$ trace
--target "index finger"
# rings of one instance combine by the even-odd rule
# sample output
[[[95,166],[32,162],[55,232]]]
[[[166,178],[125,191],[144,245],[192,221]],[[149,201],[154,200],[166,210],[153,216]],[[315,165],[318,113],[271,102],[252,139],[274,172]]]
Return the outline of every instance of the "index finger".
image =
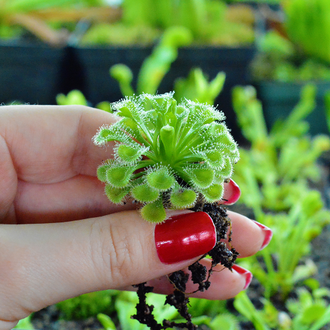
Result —
[[[116,122],[115,116],[100,110],[82,106],[40,106],[20,105],[18,106],[4,106],[0,108],[0,133],[9,151],[18,179],[35,183],[50,183],[59,182],[79,174],[95,176],[97,167],[101,161],[110,156],[112,152],[112,143],[107,150],[95,147],[91,141],[99,126]]]

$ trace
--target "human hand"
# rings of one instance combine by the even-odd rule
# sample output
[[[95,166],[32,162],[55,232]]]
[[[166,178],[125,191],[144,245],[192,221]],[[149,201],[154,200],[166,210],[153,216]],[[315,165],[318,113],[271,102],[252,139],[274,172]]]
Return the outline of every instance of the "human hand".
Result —
[[[185,268],[211,249],[215,242],[215,232],[208,216],[180,211],[169,211],[169,216],[189,219],[189,234],[186,227],[179,226],[175,229],[180,243],[184,237],[208,233],[207,237],[185,247],[181,244],[172,244],[171,253],[165,251],[161,246],[165,239],[160,226],[147,222],[141,218],[134,204],[112,205],[104,194],[104,186],[96,177],[96,169],[101,162],[112,155],[112,143],[106,148],[96,148],[91,140],[97,129],[104,123],[110,124],[115,121],[115,117],[103,111],[79,106],[2,106],[0,110],[0,306],[0,330],[12,329],[18,321],[33,312],[60,301],[88,292],[106,289],[131,289],[130,285],[148,281],[155,286],[155,292],[166,293],[171,289],[164,275]],[[233,227],[232,244],[242,257],[254,254],[268,243],[271,237],[271,230],[238,214],[229,212]],[[248,285],[252,275],[248,272],[235,265],[232,272],[227,269],[211,274],[212,290],[194,295],[210,299],[226,299],[234,296]],[[231,202],[237,199],[237,187],[231,182],[225,186],[225,198]],[[171,221],[167,221],[165,233],[171,230]],[[176,254],[180,254],[176,260],[171,257]]]

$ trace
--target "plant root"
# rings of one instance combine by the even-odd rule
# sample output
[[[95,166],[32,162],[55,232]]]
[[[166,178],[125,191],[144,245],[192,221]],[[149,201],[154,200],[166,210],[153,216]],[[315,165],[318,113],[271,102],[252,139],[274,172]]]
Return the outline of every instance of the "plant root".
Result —
[[[214,223],[217,234],[217,242],[214,248],[196,262],[188,267],[191,274],[188,274],[181,270],[168,275],[169,280],[173,286],[174,290],[171,294],[167,295],[165,303],[173,306],[177,309],[179,313],[186,321],[185,323],[176,323],[175,321],[163,320],[162,325],[156,321],[152,313],[154,306],[146,304],[146,294],[153,291],[153,287],[146,285],[146,282],[134,286],[138,288],[137,294],[139,298],[139,302],[136,306],[136,314],[131,317],[146,325],[152,330],[159,330],[176,327],[183,329],[194,330],[198,327],[192,323],[191,316],[188,311],[189,299],[187,296],[199,291],[203,292],[209,288],[211,284],[210,279],[213,270],[216,265],[221,264],[223,269],[227,268],[231,270],[233,265],[239,254],[231,245],[231,240],[232,230],[231,221],[227,214],[226,208],[217,203],[207,203],[199,202],[192,210],[196,212],[200,211],[208,213]],[[186,293],[186,285],[190,277],[193,283],[199,285],[195,291]],[[199,261],[208,255],[212,258],[212,263],[210,269],[201,264]],[[226,240],[227,244],[223,241]]]

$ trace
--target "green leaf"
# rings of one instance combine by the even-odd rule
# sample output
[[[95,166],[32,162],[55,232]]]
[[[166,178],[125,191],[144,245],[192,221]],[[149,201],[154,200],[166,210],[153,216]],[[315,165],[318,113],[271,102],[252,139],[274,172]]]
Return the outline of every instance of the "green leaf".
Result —
[[[124,117],[131,118],[131,119],[133,118],[132,114],[130,110],[127,106],[123,106],[119,108],[118,109],[118,115]]]
[[[185,173],[189,176],[189,178],[193,185],[199,188],[203,189],[209,187],[212,183],[214,179],[214,170],[210,168],[199,166],[192,166],[190,167],[185,167],[184,169]]]
[[[324,313],[323,316],[318,319],[310,328],[310,330],[317,330],[322,329],[323,326],[330,323],[330,306],[329,306]]]
[[[109,316],[101,313],[100,312],[97,316],[98,321],[101,323],[104,328],[104,330],[116,330],[116,327],[114,323]]]
[[[135,120],[130,118],[123,117],[121,121],[120,122],[123,128],[124,126],[126,131],[135,139],[142,145],[146,146],[146,147],[150,146],[150,144],[146,139],[146,137],[144,133],[139,128]]]
[[[148,93],[155,94],[161,81],[170,68],[172,62],[176,60],[178,53],[178,47],[191,43],[192,37],[190,30],[182,26],[173,26],[166,29],[158,45],[154,49],[152,53],[143,63],[140,70],[137,83],[137,93]]]
[[[237,146],[232,137],[229,133],[226,132],[225,134],[219,134],[216,138],[216,142],[228,148],[228,149],[233,151],[234,150],[238,147]]]
[[[252,322],[256,330],[269,330],[269,328],[266,323],[266,322],[260,314],[260,313],[254,306],[247,295],[245,291],[241,291],[235,298],[234,302],[234,306],[236,309],[238,311],[243,315],[250,321]]]
[[[170,189],[173,185],[175,181],[175,180],[174,176],[170,173],[167,167],[161,167],[158,169],[154,170],[150,170],[150,171],[147,175],[147,183],[148,183],[150,187],[152,187],[161,191],[164,191]]]
[[[239,321],[235,317],[233,314],[220,314],[213,319],[209,325],[212,330],[238,330],[239,328]]]
[[[212,136],[216,136],[223,135],[227,130],[226,125],[222,123],[212,122],[208,127],[208,133]]]
[[[175,307],[168,304],[165,304],[166,298],[164,295],[160,295],[155,293],[149,293],[147,299],[147,303],[154,306],[153,314],[154,314],[156,320],[161,323],[164,319],[170,320],[177,319],[179,314]]]
[[[116,149],[115,151],[120,159],[125,162],[128,163],[134,162],[139,160],[141,157],[148,149],[141,146],[137,144],[135,145],[130,145],[120,144]]]
[[[195,192],[193,190],[189,189],[181,189],[177,191],[176,191],[171,194],[170,201],[174,208],[182,209],[191,207],[195,204],[197,196]]]
[[[103,102],[99,102],[96,106],[96,108],[100,109],[101,110],[105,111],[109,113],[113,113],[112,106],[111,108],[111,103],[108,101],[101,101]]]
[[[51,0],[47,1],[41,0],[28,0],[30,1],[22,0],[18,0],[14,1],[5,1],[1,3],[2,9],[11,14],[14,13],[25,13],[25,12],[41,10],[49,9],[52,7],[57,7],[57,8],[70,5],[73,3],[77,3],[77,1],[73,0]]]
[[[184,106],[183,105],[179,105],[176,107],[175,114],[176,115],[178,119],[179,118],[187,117],[189,113],[188,109]]]
[[[304,280],[303,284],[307,286],[312,290],[313,294],[314,297],[315,290],[319,289],[320,285],[319,281],[317,279],[313,278],[309,278],[305,280]]]
[[[214,104],[214,102],[217,96],[219,95],[223,88],[225,82],[226,76],[225,72],[219,72],[216,76],[209,84],[209,95],[210,100],[209,100],[211,104]]]
[[[114,108],[119,116],[133,119],[135,121],[140,124],[141,120],[141,111],[139,111],[139,103],[136,97],[134,96],[130,98],[126,98],[114,103]]]
[[[124,143],[128,143],[132,140],[130,138],[122,128],[120,122],[117,122],[117,123],[111,126],[109,126],[105,125],[101,127],[97,133],[93,138],[94,145],[95,144],[101,146],[111,141],[118,141]]]
[[[315,303],[311,306],[310,306],[303,311],[301,320],[304,324],[308,324],[309,325],[318,320],[323,316],[326,310],[326,307],[321,303],[313,302]]]
[[[71,90],[66,96],[63,94],[58,94],[56,97],[56,101],[58,105],[87,105],[87,101],[83,93],[78,90]]]
[[[140,184],[142,185],[135,186],[131,191],[133,198],[141,202],[152,202],[158,199],[159,195],[159,190],[155,189],[151,187],[147,184]]]
[[[201,192],[203,193],[206,200],[206,201],[210,203],[218,201],[222,198],[223,194],[223,185],[219,184],[214,184],[205,189],[202,189]]]
[[[32,323],[31,324],[31,319],[33,314],[30,314],[29,316],[23,319],[18,322],[17,326],[14,327],[14,329],[29,330],[33,330],[35,329]]]
[[[108,161],[98,167],[97,172],[97,176],[100,181],[105,182],[107,181],[107,174],[106,174],[108,169],[111,168],[112,164],[113,164],[113,160],[108,160]]]
[[[115,166],[108,169],[107,168],[106,175],[106,181],[115,187],[121,188],[127,186],[130,180],[132,175],[136,168],[133,165],[132,167],[128,166]]]
[[[117,313],[119,320],[121,329],[124,330],[147,330],[147,326],[143,324],[141,324],[136,320],[131,318],[131,314],[132,315],[136,313],[135,303],[125,301],[122,299],[117,299],[115,304]]]
[[[124,198],[129,192],[130,189],[128,188],[118,188],[111,185],[106,185],[105,188],[105,192],[108,199],[114,203],[118,204],[122,202]]]
[[[233,170],[233,166],[232,165],[229,158],[228,157],[225,159],[225,163],[224,166],[219,173],[219,175],[220,175],[224,178],[230,178],[232,174]]]
[[[123,126],[128,128],[134,132],[138,130],[138,127],[136,121],[131,118],[125,118],[125,117],[121,119],[121,122]]]
[[[169,125],[165,125],[167,126],[163,126],[160,131],[160,137],[165,150],[166,157],[169,159],[172,157],[173,153],[173,148],[175,133],[174,127],[173,127]]]
[[[119,83],[120,88],[121,92],[124,96],[130,96],[134,95],[134,92],[131,83],[133,79],[133,74],[130,68],[127,66],[123,64],[116,64],[111,67],[109,73],[110,71],[110,76],[117,80]]]
[[[163,205],[162,200],[159,199],[155,201],[155,202],[147,204],[141,209],[141,214],[144,219],[150,222],[159,223],[163,222],[166,218],[166,213]]]
[[[215,169],[220,169],[224,164],[224,157],[223,153],[219,150],[215,150],[208,150],[204,152],[204,156],[206,161],[210,166],[211,167]]]

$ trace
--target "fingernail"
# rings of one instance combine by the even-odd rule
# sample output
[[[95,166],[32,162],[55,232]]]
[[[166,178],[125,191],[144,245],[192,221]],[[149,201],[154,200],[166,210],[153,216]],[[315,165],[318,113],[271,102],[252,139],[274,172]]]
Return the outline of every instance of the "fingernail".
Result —
[[[190,259],[200,256],[210,251],[216,245],[216,232],[214,224],[212,220],[208,214],[204,212],[193,212],[173,216],[161,224],[156,225],[155,230],[155,243],[158,256],[161,262],[167,264],[171,264]]]
[[[225,188],[224,195],[221,202],[222,204],[227,205],[234,204],[239,198],[241,194],[241,193],[240,189],[236,182],[231,179],[230,180],[228,183],[225,183]]]
[[[253,276],[251,272],[246,269],[235,264],[232,267],[236,272],[244,276],[245,278],[245,285],[243,289],[244,290],[248,288],[252,280]]]
[[[262,230],[264,234],[264,240],[262,245],[260,249],[261,250],[263,250],[270,242],[272,238],[273,234],[272,230],[266,226],[256,221],[254,221],[256,225],[260,227]]]

